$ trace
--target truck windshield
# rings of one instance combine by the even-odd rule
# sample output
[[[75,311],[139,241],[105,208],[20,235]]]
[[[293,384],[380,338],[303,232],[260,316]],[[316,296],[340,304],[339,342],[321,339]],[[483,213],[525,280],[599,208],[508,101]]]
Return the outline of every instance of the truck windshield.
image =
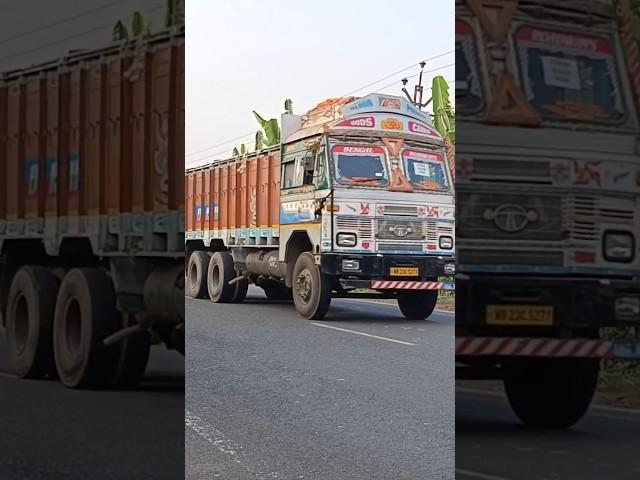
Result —
[[[519,65],[527,96],[534,107],[543,118],[558,121],[619,124],[625,120],[625,113],[616,64],[614,49],[609,39],[598,36],[589,36],[568,32],[563,32],[531,27],[522,27],[516,32],[515,37]]]
[[[402,153],[406,173],[409,180],[414,187],[421,190],[446,191],[449,187],[445,168],[445,164],[443,155],[435,153],[423,152],[412,150],[404,150]]]
[[[383,187],[389,185],[389,180],[386,165],[385,153],[384,149],[380,147],[358,146],[335,146],[332,150],[334,161],[337,182],[344,185],[355,185],[375,187]]]
[[[475,114],[484,108],[484,101],[482,95],[482,88],[478,73],[478,64],[474,33],[471,26],[467,23],[462,21],[456,21],[455,42],[455,73],[456,109],[463,114]]]

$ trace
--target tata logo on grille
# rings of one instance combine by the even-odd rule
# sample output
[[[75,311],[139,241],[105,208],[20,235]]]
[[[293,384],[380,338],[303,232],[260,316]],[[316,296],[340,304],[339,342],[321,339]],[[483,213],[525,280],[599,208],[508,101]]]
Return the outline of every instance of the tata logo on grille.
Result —
[[[395,235],[397,237],[405,237],[410,233],[412,232],[412,228],[406,225],[401,224],[397,224],[389,227],[389,231]]]
[[[534,222],[538,220],[538,213],[534,210],[528,210],[523,206],[515,204],[505,204],[492,209],[486,209],[483,216],[486,220],[493,221],[497,228],[508,233],[516,233],[525,229],[529,223]]]

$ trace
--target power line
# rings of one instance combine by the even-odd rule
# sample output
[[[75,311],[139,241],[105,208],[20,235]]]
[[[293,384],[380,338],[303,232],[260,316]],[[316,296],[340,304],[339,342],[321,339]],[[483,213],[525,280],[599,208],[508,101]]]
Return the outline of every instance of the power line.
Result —
[[[74,15],[52,23],[44,25],[28,31],[4,38],[0,38],[0,44],[4,44],[23,37],[46,30],[53,27],[63,24],[68,22],[97,12],[111,7],[125,2],[127,0],[117,0],[78,14]]]
[[[255,135],[255,130],[254,132],[248,133],[246,134],[226,141],[197,151],[186,154],[187,158],[189,156],[193,156],[204,152],[233,142],[247,137]]]
[[[345,94],[341,97],[345,97],[369,87],[377,84],[387,79],[397,75],[417,66],[421,62],[416,62],[411,65],[393,73],[385,76],[377,80]],[[246,138],[255,135],[255,131],[251,132],[200,150],[186,154],[186,157],[192,156],[212,150],[218,147],[232,143],[238,140]],[[206,155],[191,162],[192,164],[224,154],[229,149],[226,149],[221,151]],[[451,50],[424,60],[426,62],[437,59],[455,52],[455,50]],[[424,71],[423,73],[428,73],[453,66],[456,63],[452,63],[447,65]],[[396,84],[397,80],[392,83],[377,90],[381,91]],[[420,75],[418,73],[405,78],[412,78]]]
[[[415,67],[422,62],[418,62],[413,64],[398,71],[381,78],[377,80],[345,94],[341,97],[345,97],[381,82],[398,74]],[[422,61],[426,62],[437,59],[455,52],[455,50],[451,50],[441,54],[428,58]]]
[[[438,67],[429,70],[425,70],[421,73],[429,73],[447,68],[454,66],[455,66],[455,63],[451,63],[446,65]],[[387,85],[379,89],[379,90],[383,90],[395,85],[396,84],[398,80],[395,80],[394,82]],[[418,73],[413,75],[405,77],[407,79],[416,77],[420,75],[420,73]]]
[[[37,51],[77,38],[108,28],[113,28],[114,23],[109,23],[83,32],[59,39],[59,40],[35,47],[16,53],[2,57],[0,57],[0,62],[11,58],[20,57],[33,52]],[[146,14],[163,9],[165,7],[158,6],[147,10],[141,12]]]

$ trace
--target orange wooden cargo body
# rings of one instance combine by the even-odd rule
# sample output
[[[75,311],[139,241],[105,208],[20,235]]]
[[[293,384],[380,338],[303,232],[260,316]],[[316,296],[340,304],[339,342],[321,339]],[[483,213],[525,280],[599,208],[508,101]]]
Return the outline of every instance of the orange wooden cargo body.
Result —
[[[54,251],[62,238],[72,236],[95,236],[98,253],[117,253],[126,243],[116,239],[123,235],[137,235],[145,238],[146,250],[183,251],[184,157],[184,33],[163,33],[152,37],[138,45],[114,46],[95,51],[76,54],[57,62],[5,74],[0,85],[0,242],[13,238],[48,237]],[[157,242],[150,238],[157,234],[166,236],[166,241]]]
[[[191,238],[202,238],[206,236],[228,240],[232,244],[270,244],[279,233],[280,189],[280,154],[277,148],[257,154],[252,154],[245,160],[233,160],[216,163],[188,171],[185,178],[187,195],[186,214],[186,229]]]

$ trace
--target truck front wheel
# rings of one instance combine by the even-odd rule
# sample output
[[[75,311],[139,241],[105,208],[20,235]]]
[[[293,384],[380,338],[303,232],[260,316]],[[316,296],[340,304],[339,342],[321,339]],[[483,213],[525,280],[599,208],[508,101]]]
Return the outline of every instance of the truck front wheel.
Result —
[[[423,320],[429,317],[435,309],[438,297],[438,291],[417,291],[405,290],[403,291],[399,291],[397,297],[398,305],[402,313],[407,319],[414,320]]]
[[[533,359],[521,362],[520,361],[505,365],[504,385],[508,400],[516,416],[527,426],[556,429],[566,429],[576,424],[585,414],[593,398],[597,385],[600,365],[599,360],[587,359]]]
[[[208,268],[207,281],[209,296],[212,302],[217,303],[227,303],[233,301],[236,291],[237,285],[229,285],[229,281],[233,280],[236,276],[236,272],[232,256],[226,252],[216,252],[211,257]]]
[[[27,266],[21,268],[14,277],[9,292],[7,310],[6,338],[9,361],[15,374],[23,378],[39,378],[55,372],[52,342],[54,313],[57,293],[60,283],[59,279],[47,268],[36,266]]]
[[[316,264],[313,256],[310,252],[305,252],[300,255],[297,260],[294,267],[292,283],[293,283],[293,295],[295,307],[299,314],[305,318],[315,320],[321,320],[326,314],[329,308],[331,300],[331,289],[327,278]]]

